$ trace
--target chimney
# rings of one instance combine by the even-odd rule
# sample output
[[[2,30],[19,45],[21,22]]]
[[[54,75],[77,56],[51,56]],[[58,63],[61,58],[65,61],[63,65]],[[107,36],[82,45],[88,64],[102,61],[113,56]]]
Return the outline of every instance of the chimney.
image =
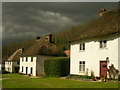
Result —
[[[52,43],[52,34],[48,34],[46,37],[46,39],[47,41]]]
[[[36,39],[36,41],[40,40],[40,36],[39,35]]]
[[[99,11],[99,16],[101,17],[108,11],[104,8]]]
[[[24,50],[24,48],[22,48],[22,53]]]

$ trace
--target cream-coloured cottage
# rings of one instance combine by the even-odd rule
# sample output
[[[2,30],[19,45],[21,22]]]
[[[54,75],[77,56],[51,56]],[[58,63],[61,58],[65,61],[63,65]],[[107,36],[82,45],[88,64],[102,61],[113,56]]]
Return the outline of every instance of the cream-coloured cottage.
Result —
[[[102,16],[100,17],[93,23],[87,27],[86,26],[86,30],[85,30],[81,33],[79,37],[77,37],[73,40],[71,42],[70,51],[71,49],[70,60],[70,74],[81,75],[86,75],[88,72],[88,75],[91,75],[91,72],[94,72],[95,76],[98,77],[108,76],[108,72],[107,71],[109,67],[109,66],[114,65],[116,69],[118,69],[120,72],[120,58],[119,54],[120,48],[119,41],[120,43],[120,34],[119,36],[120,30],[120,26],[118,26],[118,21],[120,21],[120,17],[118,17],[118,13],[117,10],[113,10],[106,13]]]
[[[15,51],[5,62],[5,71],[12,73],[18,73],[19,71],[19,66],[20,56],[22,53],[22,49],[19,49]]]

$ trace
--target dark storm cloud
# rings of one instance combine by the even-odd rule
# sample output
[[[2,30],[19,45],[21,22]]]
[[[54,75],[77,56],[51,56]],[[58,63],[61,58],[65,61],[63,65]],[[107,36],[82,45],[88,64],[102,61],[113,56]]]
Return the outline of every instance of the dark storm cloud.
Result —
[[[90,19],[98,16],[98,11],[102,8],[110,9],[111,8],[117,7],[117,3],[95,3],[81,3],[83,2],[75,3],[66,2],[62,3],[51,3],[53,2],[47,3],[49,2],[44,3],[40,2],[32,3],[27,2],[21,3],[14,3],[10,2],[12,3],[3,3],[3,8],[2,6],[3,12],[2,11],[3,17],[3,43],[6,43],[14,41],[23,40],[28,38],[32,38],[38,36],[44,35],[48,33],[54,32],[67,28],[71,27],[71,26],[79,24],[86,21]]]

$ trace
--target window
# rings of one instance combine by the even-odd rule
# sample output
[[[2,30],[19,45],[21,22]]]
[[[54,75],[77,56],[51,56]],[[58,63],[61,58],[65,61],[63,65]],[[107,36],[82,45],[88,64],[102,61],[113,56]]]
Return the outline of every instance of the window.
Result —
[[[31,57],[31,62],[33,62],[33,57]]]
[[[22,67],[22,73],[23,71],[23,65]]]
[[[100,42],[100,48],[106,48],[107,46],[107,41],[105,40],[101,41]]]
[[[79,71],[81,72],[85,72],[85,61],[80,61],[79,64]]]
[[[26,61],[27,63],[28,59],[26,56]]]
[[[85,43],[81,43],[83,44],[80,44],[80,50],[85,50]]]
[[[31,70],[30,74],[34,73],[33,72],[33,68],[31,66]]]

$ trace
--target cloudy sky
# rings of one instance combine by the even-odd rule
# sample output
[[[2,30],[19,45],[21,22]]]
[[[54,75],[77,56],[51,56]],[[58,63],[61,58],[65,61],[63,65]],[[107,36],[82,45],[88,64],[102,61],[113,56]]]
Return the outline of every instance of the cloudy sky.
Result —
[[[77,25],[84,22],[89,20],[93,18],[98,18],[98,11],[103,8],[105,8],[108,10],[109,10],[118,6],[118,3],[112,2],[88,2],[71,2],[73,3],[67,2],[43,2],[21,2],[3,2],[2,5],[2,30],[3,44],[7,44],[9,43],[27,39],[30,38],[34,38],[37,36],[39,36],[54,32],[56,32],[63,29],[72,27],[73,25]]]

